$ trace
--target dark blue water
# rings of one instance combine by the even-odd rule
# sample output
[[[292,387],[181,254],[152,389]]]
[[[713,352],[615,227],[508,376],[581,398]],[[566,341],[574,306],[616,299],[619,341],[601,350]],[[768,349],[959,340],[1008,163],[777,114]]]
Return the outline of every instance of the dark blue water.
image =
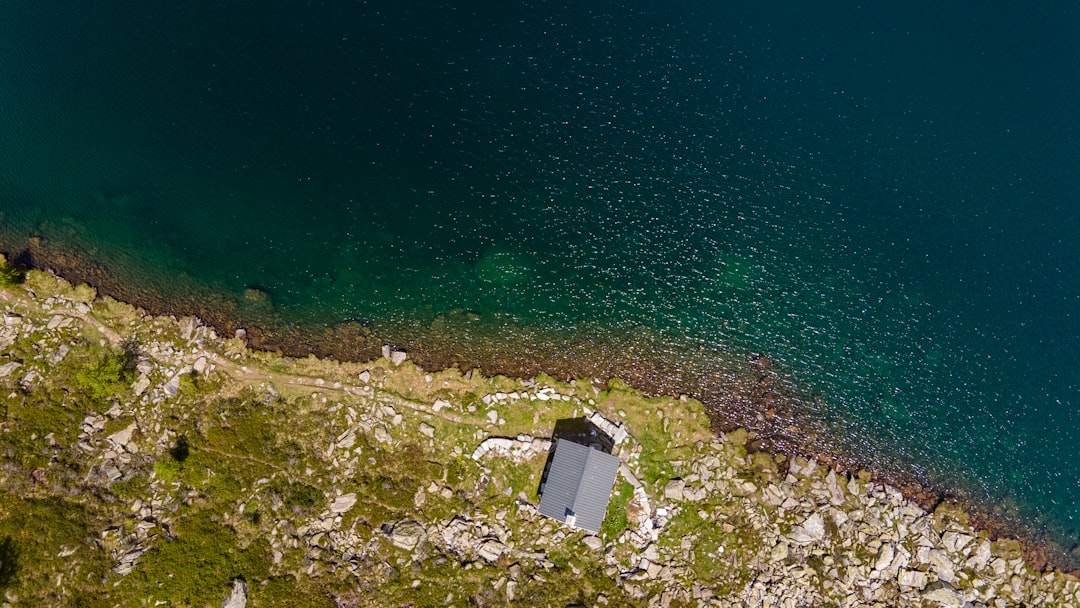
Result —
[[[0,227],[5,249],[18,252],[30,235],[83,252],[141,289],[159,294],[213,293],[235,302],[233,313],[251,320],[268,314],[305,328],[357,318],[393,339],[417,341],[429,330],[531,353],[596,335],[613,357],[626,336],[651,336],[643,362],[724,375],[725,360],[763,352],[816,406],[811,413],[839,445],[863,459],[1000,506],[1069,547],[1078,541],[1080,406],[1080,240],[1080,10],[1070,3],[945,2],[884,6],[683,2],[631,7],[591,0],[569,4],[317,3],[5,2],[0,8]]]

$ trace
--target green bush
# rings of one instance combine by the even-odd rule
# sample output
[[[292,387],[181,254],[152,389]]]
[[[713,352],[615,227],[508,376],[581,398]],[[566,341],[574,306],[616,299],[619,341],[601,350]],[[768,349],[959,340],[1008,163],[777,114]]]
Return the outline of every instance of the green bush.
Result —
[[[76,379],[81,388],[85,389],[94,400],[103,400],[116,395],[126,389],[132,380],[133,374],[133,357],[127,352],[105,354],[95,362],[81,369],[76,372]]]
[[[0,287],[11,287],[22,283],[25,279],[26,275],[23,269],[0,256]]]

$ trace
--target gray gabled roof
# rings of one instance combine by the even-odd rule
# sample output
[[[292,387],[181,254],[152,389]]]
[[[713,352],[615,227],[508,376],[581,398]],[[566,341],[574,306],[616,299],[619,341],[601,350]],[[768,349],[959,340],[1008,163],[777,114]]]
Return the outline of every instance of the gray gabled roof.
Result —
[[[574,515],[573,526],[594,533],[599,532],[604,518],[614,482],[620,465],[619,458],[603,452],[565,440],[556,440],[553,459],[538,509],[541,514],[566,523],[569,515]]]

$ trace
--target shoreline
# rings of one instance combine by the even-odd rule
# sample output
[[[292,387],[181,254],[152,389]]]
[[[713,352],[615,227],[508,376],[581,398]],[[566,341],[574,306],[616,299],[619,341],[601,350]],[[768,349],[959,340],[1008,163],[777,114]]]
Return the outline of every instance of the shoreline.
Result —
[[[194,317],[226,336],[243,329],[247,347],[294,358],[311,357],[361,364],[378,360],[384,344],[407,351],[410,360],[423,369],[435,372],[456,368],[464,373],[475,371],[490,377],[530,378],[545,374],[559,380],[590,379],[595,385],[617,380],[646,395],[696,399],[704,404],[714,432],[718,435],[740,429],[749,431],[748,451],[784,456],[792,463],[796,457],[813,459],[839,473],[853,476],[865,474],[870,481],[896,488],[905,497],[931,512],[944,503],[960,508],[971,520],[974,527],[987,533],[991,539],[1015,539],[1020,543],[1026,563],[1040,572],[1059,571],[1080,577],[1080,558],[1075,548],[1062,547],[1024,522],[992,513],[993,509],[972,503],[956,490],[934,488],[910,475],[882,470],[845,455],[823,435],[826,429],[804,413],[808,405],[777,372],[766,356],[753,356],[737,373],[690,391],[679,379],[687,373],[637,361],[632,346],[622,361],[594,361],[589,365],[588,350],[564,350],[561,357],[532,352],[527,360],[512,353],[417,338],[403,343],[387,342],[357,321],[322,328],[321,334],[305,333],[305,328],[282,322],[275,329],[246,323],[238,318],[236,303],[226,298],[208,302],[204,294],[186,299],[157,298],[121,281],[111,271],[75,251],[59,251],[40,238],[32,238],[11,259],[28,268],[51,272],[75,285],[86,284],[95,289],[99,297],[106,296],[137,307],[153,316]]]
[[[753,436],[744,429],[718,434],[698,400],[646,396],[617,380],[602,388],[583,380],[567,383],[542,374],[530,380],[419,368],[400,350],[363,364],[254,351],[237,338],[224,338],[194,317],[157,316],[37,270],[20,286],[2,288],[3,385],[23,394],[0,425],[4,451],[12,456],[0,475],[9,492],[0,497],[0,550],[24,550],[23,571],[4,596],[11,603],[125,605],[148,598],[174,605],[220,605],[220,597],[248,596],[254,606],[350,606],[451,605],[463,594],[481,605],[615,605],[690,606],[841,605],[952,606],[1069,605],[1080,600],[1080,580],[1066,573],[1033,570],[1015,540],[994,540],[971,526],[968,514],[947,503],[928,511],[868,474],[841,475],[814,460],[753,451]],[[609,433],[622,464],[603,528],[595,534],[567,528],[536,513],[547,440],[561,420],[584,417]],[[127,374],[101,364],[115,357],[130,357]]]

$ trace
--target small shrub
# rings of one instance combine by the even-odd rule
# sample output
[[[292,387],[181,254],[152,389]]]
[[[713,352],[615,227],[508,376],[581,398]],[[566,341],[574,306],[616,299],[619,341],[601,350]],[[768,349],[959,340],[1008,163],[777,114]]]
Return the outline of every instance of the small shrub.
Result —
[[[101,401],[114,396],[126,389],[132,380],[134,359],[132,355],[126,351],[117,353],[106,353],[95,362],[77,371],[76,376],[77,383],[90,394],[93,399]]]
[[[8,261],[0,255],[0,287],[12,287],[21,284],[25,280],[26,274],[22,268]]]

